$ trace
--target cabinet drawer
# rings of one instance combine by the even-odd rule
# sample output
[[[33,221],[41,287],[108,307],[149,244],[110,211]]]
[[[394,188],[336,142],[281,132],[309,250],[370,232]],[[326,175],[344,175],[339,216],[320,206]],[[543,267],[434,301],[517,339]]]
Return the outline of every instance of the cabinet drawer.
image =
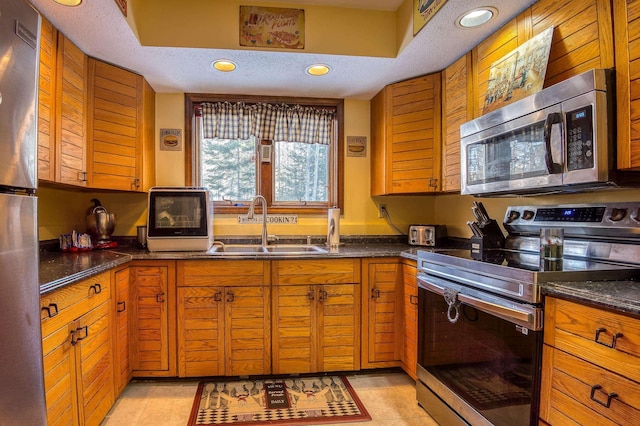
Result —
[[[640,424],[640,388],[638,384],[624,377],[564,352],[545,345],[544,352],[544,371],[549,373],[543,380],[543,387],[547,388],[549,397],[541,403],[547,405],[547,410],[542,409],[547,420],[552,424],[565,424],[570,423],[569,419],[578,424]]]
[[[187,286],[193,286],[197,287],[208,286],[258,286],[269,284],[269,277],[270,273],[268,261],[256,260],[190,260],[188,261],[179,261],[177,268],[177,285],[182,287]]]
[[[545,343],[636,381],[640,383],[640,319],[602,310],[555,298],[547,298],[545,309]]]
[[[68,322],[72,321],[110,298],[110,276],[108,271],[95,276],[54,291],[45,295],[40,298],[42,335],[46,336]]]
[[[360,263],[359,259],[316,259],[314,260],[286,260],[273,262],[273,285],[316,284],[360,283]]]

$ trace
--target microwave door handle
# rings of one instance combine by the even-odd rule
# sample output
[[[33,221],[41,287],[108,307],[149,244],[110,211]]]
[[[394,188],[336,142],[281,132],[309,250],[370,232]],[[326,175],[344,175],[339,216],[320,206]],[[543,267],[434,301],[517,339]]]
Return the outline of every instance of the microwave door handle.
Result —
[[[560,124],[561,135],[563,134],[563,130],[562,125],[563,125],[561,113],[551,113],[547,115],[544,127],[545,156],[545,161],[549,174],[555,174],[562,173],[563,165],[562,163],[554,163],[552,156],[551,142],[552,126],[555,124]]]

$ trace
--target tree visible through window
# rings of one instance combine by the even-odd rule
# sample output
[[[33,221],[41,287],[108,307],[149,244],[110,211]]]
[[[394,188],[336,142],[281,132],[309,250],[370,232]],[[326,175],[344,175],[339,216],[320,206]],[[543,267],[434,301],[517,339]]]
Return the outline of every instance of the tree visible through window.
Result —
[[[263,195],[267,200],[270,212],[322,212],[328,208],[341,205],[341,178],[343,123],[343,100],[302,98],[268,98],[243,96],[201,95],[187,94],[185,104],[193,119],[187,122],[186,149],[194,155],[186,160],[187,184],[205,186],[210,189],[218,212],[242,212],[253,197]],[[272,154],[267,158],[261,158],[260,154],[265,146],[271,146]]]

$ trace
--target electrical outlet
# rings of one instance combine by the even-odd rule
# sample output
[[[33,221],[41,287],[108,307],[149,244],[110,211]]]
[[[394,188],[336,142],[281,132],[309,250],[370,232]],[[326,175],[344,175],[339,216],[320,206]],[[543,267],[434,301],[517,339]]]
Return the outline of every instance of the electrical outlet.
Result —
[[[379,206],[378,213],[378,217],[381,218],[385,217],[386,208],[386,204],[380,204]]]

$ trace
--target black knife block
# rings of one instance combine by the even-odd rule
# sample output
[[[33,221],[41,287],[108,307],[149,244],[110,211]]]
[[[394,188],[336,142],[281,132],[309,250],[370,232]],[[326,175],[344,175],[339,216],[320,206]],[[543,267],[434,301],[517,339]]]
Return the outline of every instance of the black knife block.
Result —
[[[495,220],[491,219],[483,225],[479,224],[478,225],[483,235],[481,236],[472,236],[470,240],[471,242],[471,258],[478,260],[484,260],[486,252],[486,250],[493,249],[500,249],[505,247],[505,238],[498,224]]]

